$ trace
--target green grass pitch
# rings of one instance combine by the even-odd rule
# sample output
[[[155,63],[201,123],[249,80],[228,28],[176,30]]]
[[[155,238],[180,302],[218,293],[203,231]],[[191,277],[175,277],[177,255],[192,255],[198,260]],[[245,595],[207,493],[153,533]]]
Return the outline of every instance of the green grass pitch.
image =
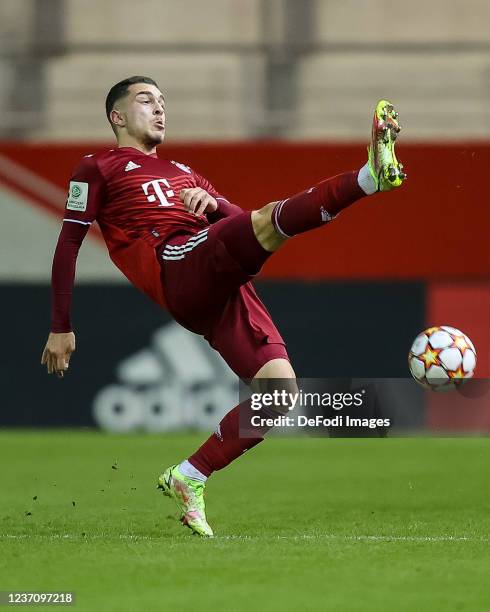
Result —
[[[490,441],[484,438],[450,439],[270,439],[209,480],[207,495],[208,518],[218,536],[213,540],[200,540],[179,524],[173,503],[155,490],[156,476],[169,464],[185,457],[204,437],[195,435],[109,435],[93,432],[34,432],[4,431],[0,433],[0,590],[76,591],[76,610],[227,610],[278,610],[393,611],[490,610],[489,579],[490,508],[489,491]]]

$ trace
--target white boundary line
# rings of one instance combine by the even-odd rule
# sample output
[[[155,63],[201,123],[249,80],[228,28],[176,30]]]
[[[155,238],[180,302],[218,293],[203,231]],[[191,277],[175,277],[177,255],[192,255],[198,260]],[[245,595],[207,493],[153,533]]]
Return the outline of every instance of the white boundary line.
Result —
[[[54,223],[58,223],[58,232],[61,227],[63,220],[62,215],[65,209],[62,206],[59,210],[59,216],[54,211],[51,213],[46,213],[46,207],[40,204],[32,195],[22,192],[17,191],[14,187],[3,182],[1,174],[0,175],[0,192],[4,191],[9,198],[22,204],[34,208],[38,213],[42,213],[45,217],[51,219]],[[107,252],[102,234],[99,227],[97,225],[93,225],[92,229],[87,235],[87,237],[91,242],[93,244]]]
[[[67,196],[67,190],[62,189],[56,185],[22,165],[0,153],[0,171],[8,178],[23,188],[33,193],[37,193],[43,196],[62,211],[64,207]]]
[[[461,536],[444,535],[434,536],[408,536],[386,535],[358,535],[314,534],[299,534],[291,536],[255,536],[241,535],[215,536],[213,540],[261,541],[261,540],[294,541],[302,540],[309,541],[333,540],[342,541],[377,542],[490,542],[490,536],[465,535]],[[0,534],[0,540],[79,540],[127,540],[158,541],[171,539],[176,536],[169,535],[156,536],[133,534],[73,534]]]
[[[43,211],[43,207],[30,195],[25,193],[21,193],[17,191],[9,185],[5,184],[0,175],[0,191],[5,192],[8,197],[14,201],[20,201],[21,203],[31,207],[38,212]],[[100,241],[104,239],[98,226],[94,226],[87,235],[86,239],[88,238],[91,242],[91,244],[94,244],[106,251],[104,243]],[[43,212],[46,218],[50,218],[58,227],[58,233],[61,228],[63,220],[62,216],[64,209],[60,207],[59,217],[54,213],[49,215]]]

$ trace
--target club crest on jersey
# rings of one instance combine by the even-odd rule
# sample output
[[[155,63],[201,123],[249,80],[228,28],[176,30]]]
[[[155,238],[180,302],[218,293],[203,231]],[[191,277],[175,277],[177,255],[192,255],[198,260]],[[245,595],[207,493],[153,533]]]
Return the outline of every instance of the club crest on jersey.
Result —
[[[181,170],[189,174],[193,173],[192,172],[191,168],[184,164],[171,160],[171,163],[178,167]]]
[[[66,207],[69,210],[78,211],[82,212],[86,211],[88,199],[88,195],[89,185],[87,182],[75,181],[70,181],[69,192]]]

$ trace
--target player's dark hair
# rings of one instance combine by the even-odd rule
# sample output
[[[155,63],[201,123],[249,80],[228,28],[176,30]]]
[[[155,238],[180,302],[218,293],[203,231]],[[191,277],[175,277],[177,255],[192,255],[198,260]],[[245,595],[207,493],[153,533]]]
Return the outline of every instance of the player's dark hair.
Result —
[[[124,79],[112,86],[107,95],[105,103],[106,114],[107,118],[111,124],[110,118],[110,114],[113,109],[116,102],[127,95],[130,86],[134,84],[143,83],[150,84],[158,87],[157,83],[152,78],[144,76],[135,76]]]

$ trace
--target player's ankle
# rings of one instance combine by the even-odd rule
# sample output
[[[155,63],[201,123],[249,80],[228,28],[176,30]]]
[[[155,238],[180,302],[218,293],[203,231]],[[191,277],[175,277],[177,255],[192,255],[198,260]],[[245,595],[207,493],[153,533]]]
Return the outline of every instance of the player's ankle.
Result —
[[[369,162],[366,163],[359,171],[357,179],[359,185],[366,195],[372,195],[378,191],[378,186],[375,181],[371,173],[369,166]]]
[[[182,461],[178,468],[181,474],[186,477],[195,480],[202,482],[206,482],[207,476],[201,472],[196,468],[187,460]]]

